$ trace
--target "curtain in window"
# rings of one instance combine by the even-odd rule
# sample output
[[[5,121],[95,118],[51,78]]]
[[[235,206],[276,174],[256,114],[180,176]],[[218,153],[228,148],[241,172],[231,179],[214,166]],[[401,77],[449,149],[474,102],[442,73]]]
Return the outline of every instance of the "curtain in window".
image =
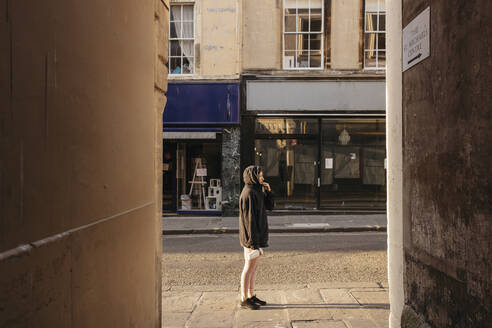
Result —
[[[194,38],[194,34],[193,17],[194,19],[193,10],[193,6],[183,6],[182,29],[182,33],[180,42],[180,46],[183,54],[183,61],[188,58],[189,66],[189,71],[192,72],[193,61],[191,57],[194,57],[193,40],[185,40]]]

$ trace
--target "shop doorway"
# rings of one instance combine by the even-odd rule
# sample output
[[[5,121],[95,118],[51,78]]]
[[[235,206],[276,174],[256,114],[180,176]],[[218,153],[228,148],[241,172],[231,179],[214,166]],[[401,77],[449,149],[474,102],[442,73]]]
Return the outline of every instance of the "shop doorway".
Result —
[[[276,192],[276,210],[341,209],[385,209],[386,198],[385,145],[385,118],[299,118],[278,117],[274,118],[255,118],[254,163],[263,167],[265,177]]]

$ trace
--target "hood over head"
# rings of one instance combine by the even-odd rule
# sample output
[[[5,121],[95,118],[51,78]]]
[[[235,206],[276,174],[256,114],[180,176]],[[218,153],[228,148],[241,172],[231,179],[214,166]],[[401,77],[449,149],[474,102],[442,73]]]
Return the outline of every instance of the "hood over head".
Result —
[[[248,185],[260,185],[259,179],[259,175],[262,170],[259,166],[250,165],[244,170],[243,175],[243,179],[245,184]]]

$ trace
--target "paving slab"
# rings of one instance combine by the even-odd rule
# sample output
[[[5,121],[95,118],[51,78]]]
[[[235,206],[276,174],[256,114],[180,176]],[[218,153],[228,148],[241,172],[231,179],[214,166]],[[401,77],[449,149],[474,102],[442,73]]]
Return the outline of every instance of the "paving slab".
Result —
[[[326,308],[317,307],[315,308],[291,308],[287,308],[289,318],[291,321],[314,320],[332,320],[333,316],[331,312]]]
[[[187,327],[212,328],[229,328],[233,327],[234,319],[234,311],[224,311],[204,312],[199,310],[194,312],[188,321],[186,325]]]
[[[174,286],[170,287],[170,291],[181,291],[179,292],[185,291],[204,292],[225,291],[239,291],[240,286],[236,284],[234,285],[207,285],[185,286]]]
[[[163,311],[162,318],[162,327],[165,328],[181,328],[185,327],[185,325],[188,319],[191,315],[191,313],[186,312],[182,313],[172,312]]]
[[[369,309],[365,310],[369,313],[369,315],[373,320],[377,328],[385,328],[389,327],[389,317],[390,313],[389,308],[385,310],[383,309]]]
[[[197,311],[207,312],[220,311],[232,311],[236,308],[239,301],[239,296],[237,292],[204,292],[202,297],[197,305]]]
[[[386,306],[389,310],[389,292],[385,290],[381,290],[377,291],[352,291],[350,292],[357,300],[361,305],[368,306]]]
[[[347,327],[343,321],[325,320],[314,320],[312,321],[293,321],[292,323],[292,327],[295,328],[347,328]]]
[[[345,320],[345,322],[348,327],[349,328],[378,328],[378,325],[372,321],[370,320],[364,320],[355,319],[351,320]]]
[[[291,328],[291,324],[288,322],[271,322],[265,321],[267,322],[244,322],[236,323],[235,328]]]
[[[259,310],[241,309],[237,312],[236,317],[236,322],[244,323],[247,322],[259,322],[257,321],[266,322],[271,322],[284,323],[289,321],[288,315],[286,309],[270,309],[267,307],[261,307]]]
[[[318,289],[312,289],[306,288],[304,289],[288,290],[284,291],[286,299],[286,305],[289,307],[293,305],[304,304],[315,305],[319,305],[324,303]]]
[[[163,292],[162,305],[163,311],[176,313],[179,312],[192,312],[195,305],[203,293],[200,292]]]
[[[322,297],[324,302],[333,306],[342,308],[348,306],[352,307],[359,304],[355,298],[351,295],[348,289],[320,289],[319,291]]]
[[[310,288],[327,289],[325,288],[336,289],[343,289],[364,288],[380,288],[377,282],[326,282],[324,283],[309,283],[308,286]]]

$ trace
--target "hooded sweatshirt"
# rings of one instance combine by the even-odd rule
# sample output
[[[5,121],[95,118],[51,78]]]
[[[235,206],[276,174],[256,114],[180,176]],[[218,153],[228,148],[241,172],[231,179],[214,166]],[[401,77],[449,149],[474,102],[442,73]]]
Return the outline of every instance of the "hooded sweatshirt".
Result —
[[[263,189],[258,176],[262,169],[257,166],[248,166],[243,173],[243,178],[245,185],[241,193],[239,203],[239,233],[240,243],[243,247],[256,249],[261,248],[268,247],[268,235],[269,231],[266,210],[272,210],[274,206],[273,194]]]

